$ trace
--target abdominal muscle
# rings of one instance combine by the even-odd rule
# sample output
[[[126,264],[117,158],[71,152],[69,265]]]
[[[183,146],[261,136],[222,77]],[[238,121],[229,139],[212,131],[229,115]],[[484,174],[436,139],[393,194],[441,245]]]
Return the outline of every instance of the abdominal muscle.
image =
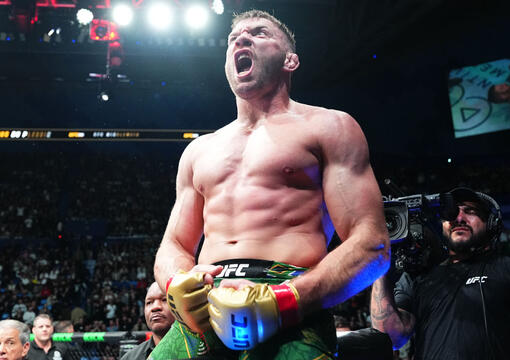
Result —
[[[204,241],[199,258],[200,264],[211,264],[218,261],[241,258],[272,260],[302,267],[313,267],[327,254],[327,240],[323,230],[323,219],[322,192],[318,189],[298,189],[286,187],[274,188],[245,187],[217,192],[217,195],[205,199],[204,210]]]

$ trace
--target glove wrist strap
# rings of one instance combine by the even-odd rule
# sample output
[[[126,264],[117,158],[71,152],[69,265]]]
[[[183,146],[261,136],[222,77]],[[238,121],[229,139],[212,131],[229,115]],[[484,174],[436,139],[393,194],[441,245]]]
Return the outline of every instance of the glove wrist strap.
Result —
[[[167,282],[166,284],[166,288],[165,291],[168,292],[168,289],[173,279],[173,276],[171,276]]]
[[[278,285],[271,285],[270,287],[274,294],[279,309],[282,329],[293,326],[299,323],[300,319],[299,320],[298,304],[299,296],[296,290],[293,285],[289,284],[282,284]]]

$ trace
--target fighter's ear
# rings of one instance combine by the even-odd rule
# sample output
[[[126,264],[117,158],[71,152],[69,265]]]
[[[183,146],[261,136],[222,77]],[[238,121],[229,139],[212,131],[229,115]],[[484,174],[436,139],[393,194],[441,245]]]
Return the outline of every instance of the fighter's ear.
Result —
[[[296,70],[299,66],[300,64],[298,55],[296,53],[288,52],[287,51],[283,69],[288,72],[292,72]]]

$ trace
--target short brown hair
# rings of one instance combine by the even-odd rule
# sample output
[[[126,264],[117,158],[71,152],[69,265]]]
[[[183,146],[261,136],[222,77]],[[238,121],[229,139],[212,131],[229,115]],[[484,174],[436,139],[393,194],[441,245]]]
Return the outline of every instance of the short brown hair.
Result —
[[[35,322],[40,319],[45,319],[49,320],[52,324],[53,327],[53,320],[50,315],[43,313],[36,316],[33,321],[34,326],[35,326]]]
[[[255,18],[262,18],[270,21],[278,27],[285,35],[288,41],[289,46],[291,51],[294,52],[296,51],[296,44],[294,34],[286,25],[272,15],[265,11],[252,9],[252,10],[247,11],[239,14],[235,14],[232,20],[231,30],[241,21],[246,19]]]

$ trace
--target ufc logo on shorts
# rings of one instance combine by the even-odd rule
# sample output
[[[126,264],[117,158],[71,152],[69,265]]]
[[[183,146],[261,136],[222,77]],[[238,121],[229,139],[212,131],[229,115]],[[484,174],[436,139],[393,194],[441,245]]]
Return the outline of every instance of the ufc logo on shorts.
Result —
[[[249,267],[249,264],[227,264],[218,276],[218,277],[222,277],[227,278],[231,276],[236,277],[246,277],[246,272],[242,270]]]
[[[483,276],[479,277],[480,276],[477,276],[470,278],[466,281],[466,285],[469,285],[477,282],[484,283],[487,278],[487,276]]]

